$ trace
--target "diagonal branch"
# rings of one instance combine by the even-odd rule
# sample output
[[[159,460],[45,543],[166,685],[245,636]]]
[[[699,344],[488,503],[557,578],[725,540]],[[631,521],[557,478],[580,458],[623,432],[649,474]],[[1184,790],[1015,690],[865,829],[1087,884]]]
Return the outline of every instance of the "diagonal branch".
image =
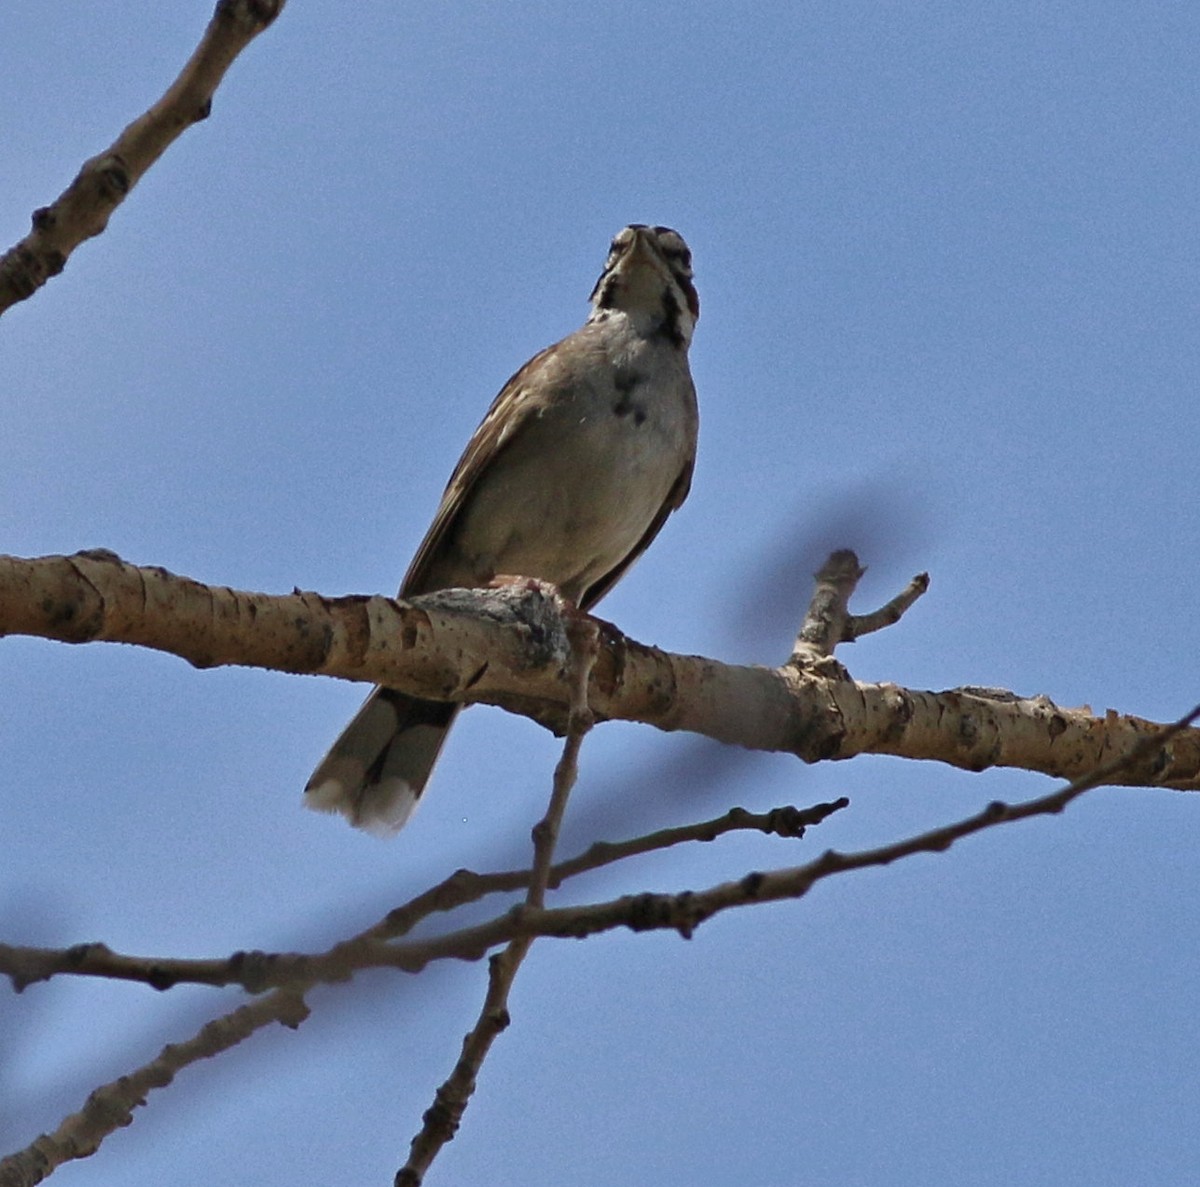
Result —
[[[290,989],[282,989],[258,1000],[248,1003],[206,1024],[189,1039],[165,1046],[154,1059],[129,1073],[94,1090],[79,1111],[65,1117],[53,1133],[41,1135],[27,1147],[0,1160],[0,1187],[29,1187],[40,1182],[65,1162],[85,1158],[96,1152],[107,1136],[132,1122],[134,1109],[145,1104],[149,1091],[167,1087],[184,1067],[227,1051],[257,1031],[275,1022],[296,1029],[309,1014],[300,992]]]
[[[219,0],[212,18],[196,50],[165,94],[146,112],[127,127],[109,148],[85,162],[75,179],[51,205],[34,211],[30,233],[0,257],[0,312],[29,297],[64,268],[69,256],[82,242],[103,232],[112,214],[145,173],[185,129],[209,115],[213,95],[231,64],[248,43],[275,20],[287,0]]]
[[[537,910],[519,908],[485,923],[427,940],[377,946],[372,953],[361,953],[369,962],[416,972],[432,959],[479,959],[492,947],[519,937],[579,938],[624,926],[634,931],[674,930],[687,939],[701,923],[730,908],[803,897],[818,881],[850,871],[879,867],[922,853],[942,853],[963,838],[987,829],[1041,815],[1057,814],[1082,794],[1119,778],[1121,766],[1140,763],[1200,718],[1199,705],[1182,718],[1144,738],[1132,751],[1043,796],[1013,804],[994,801],[981,811],[952,824],[873,849],[846,853],[829,850],[816,860],[796,867],[749,874],[736,881],[723,883],[695,893],[627,895],[607,902],[577,907]]]
[[[846,871],[883,866],[914,854],[944,852],[960,839],[986,829],[1039,815],[1056,814],[1086,791],[1119,778],[1121,765],[1141,762],[1200,716],[1199,706],[1182,719],[1149,735],[1131,752],[1046,795],[1012,805],[996,802],[960,821],[874,849],[845,853],[829,850],[818,859],[800,866],[753,874],[697,892],[629,895],[593,905],[539,909],[522,905],[482,923],[424,939],[389,943],[388,934],[397,935],[387,921],[317,956],[248,954],[260,958],[252,982],[241,975],[217,975],[231,963],[222,961],[163,962],[181,973],[174,980],[216,984],[243,983],[251,992],[280,986],[344,980],[363,968],[388,967],[415,974],[432,962],[446,959],[479,960],[492,948],[525,937],[578,938],[623,926],[635,931],[670,929],[689,935],[699,923],[730,907],[801,897],[818,881]],[[106,974],[108,969],[50,969],[45,974],[70,971]],[[192,965],[195,975],[187,975],[185,965]]]

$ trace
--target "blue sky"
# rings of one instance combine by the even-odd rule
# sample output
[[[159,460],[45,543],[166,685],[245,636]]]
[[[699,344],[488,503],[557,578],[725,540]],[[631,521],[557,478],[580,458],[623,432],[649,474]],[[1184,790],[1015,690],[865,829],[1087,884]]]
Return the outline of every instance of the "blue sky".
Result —
[[[1200,10],[1183,3],[435,4],[293,4],[234,66],[207,122],[188,131],[53,283],[5,316],[0,334],[0,549],[23,556],[101,547],[210,582],[270,591],[393,592],[466,439],[502,382],[533,352],[577,327],[612,233],[633,220],[677,226],[693,248],[703,311],[692,353],[703,425],[692,498],[600,612],[640,640],[732,661],[776,664],[786,655],[824,549],[851,545],[870,567],[858,605],[871,609],[925,568],[933,585],[902,624],[838,653],[857,677],[936,689],[976,683],[1170,720],[1200,700],[1196,497],[1199,134],[1194,77]],[[535,946],[461,1132],[435,1165],[429,1183],[1065,1184],[1192,1183],[1200,1167],[1195,1098],[1200,800],[1163,791],[1096,791],[1065,813],[974,837],[949,852],[823,883],[803,901],[719,917],[693,938],[620,935]],[[364,691],[331,681],[236,670],[198,672],[165,655],[7,639],[1,648],[2,939],[178,955],[319,947],[455,869],[519,865],[558,747],[532,723],[480,708],[463,716],[420,813],[386,845],[299,808],[303,782]],[[59,1172],[65,1182],[389,1182],[483,997],[483,967],[443,967],[417,982],[375,974],[313,995],[314,1017],[297,1032],[270,1030],[223,1064],[189,1070],[89,1161]],[[613,724],[590,737],[562,852],[725,811],[850,796],[853,806],[800,842],[733,837],[583,879],[563,901],[691,887],[892,839],[1051,787],[1041,777],[867,758],[820,768]],[[171,81],[208,19],[204,4],[9,2],[0,16],[0,237],[5,243]],[[0,999],[0,1133],[5,1151],[52,1127],[94,1087],[184,1036],[237,995],[56,982]]]

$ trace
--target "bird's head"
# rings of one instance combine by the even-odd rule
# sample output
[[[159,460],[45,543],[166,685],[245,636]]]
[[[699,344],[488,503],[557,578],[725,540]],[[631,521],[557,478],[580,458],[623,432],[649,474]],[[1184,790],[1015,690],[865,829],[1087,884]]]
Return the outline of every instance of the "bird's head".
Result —
[[[624,228],[613,239],[605,266],[591,294],[592,320],[602,319],[614,312],[622,312],[652,333],[660,333],[685,348],[690,343],[694,327],[699,315],[699,300],[692,278],[691,253],[681,235],[669,227],[634,224]]]

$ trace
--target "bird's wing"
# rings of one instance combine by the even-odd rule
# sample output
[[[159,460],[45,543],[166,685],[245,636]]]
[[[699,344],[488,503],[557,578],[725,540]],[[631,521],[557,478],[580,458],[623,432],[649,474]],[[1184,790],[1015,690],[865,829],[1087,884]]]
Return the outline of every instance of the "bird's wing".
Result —
[[[551,346],[538,353],[520,368],[504,385],[473,435],[450,477],[434,519],[415,555],[401,586],[400,596],[410,596],[431,591],[427,585],[441,549],[479,478],[521,430],[540,405],[529,398],[534,392],[545,393],[546,379],[533,380],[551,361],[550,357],[557,347]]]

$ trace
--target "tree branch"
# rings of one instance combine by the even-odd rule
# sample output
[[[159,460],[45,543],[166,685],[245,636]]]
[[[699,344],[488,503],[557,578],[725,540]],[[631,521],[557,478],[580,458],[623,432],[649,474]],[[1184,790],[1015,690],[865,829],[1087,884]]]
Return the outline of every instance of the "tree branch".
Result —
[[[301,994],[289,989],[281,989],[266,997],[248,1003],[204,1025],[194,1036],[182,1042],[166,1045],[154,1060],[94,1090],[79,1111],[66,1117],[52,1134],[42,1134],[24,1149],[0,1159],[0,1187],[28,1187],[41,1182],[63,1163],[93,1155],[107,1136],[132,1122],[134,1109],[145,1104],[148,1092],[168,1086],[182,1068],[230,1049],[258,1030],[277,1022],[294,1029],[309,1015]]]
[[[231,63],[254,37],[274,22],[287,0],[218,0],[213,16],[196,50],[172,85],[150,109],[128,126],[108,149],[85,162],[76,178],[53,204],[34,211],[30,233],[0,257],[0,313],[35,293],[48,279],[62,271],[71,252],[84,241],[103,232],[112,213],[151,166],[185,129],[209,116],[212,97]]]
[[[0,974],[6,975],[18,994],[32,984],[62,975],[89,976],[143,983],[160,991],[185,983],[223,987],[237,984],[249,993],[261,993],[274,985],[295,984],[301,961],[309,974],[320,957],[240,951],[227,958],[185,959],[137,956],[115,952],[104,943],[92,942],[61,949],[0,944]],[[620,842],[598,841],[577,856],[550,867],[546,887],[556,889],[568,879],[633,857],[690,842],[710,842],[730,832],[749,830],[790,839],[802,839],[807,831],[850,803],[844,798],[803,809],[788,805],[753,814],[737,806],[717,818],[661,830]],[[390,912],[375,925],[326,953],[343,953],[357,943],[375,943],[400,938],[433,913],[447,913],[491,895],[528,889],[533,872],[528,869],[481,874],[462,868],[438,884]]]
[[[800,866],[757,873],[698,892],[629,895],[597,904],[560,908],[536,908],[526,903],[482,923],[420,940],[394,942],[416,919],[391,915],[373,928],[318,955],[242,953],[227,961],[161,961],[159,966],[175,975],[173,980],[213,984],[241,983],[251,991],[345,980],[362,968],[388,967],[415,974],[432,962],[446,959],[479,960],[492,948],[524,937],[578,938],[623,926],[635,931],[672,929],[687,937],[703,921],[731,907],[802,897],[817,882],[841,872],[887,865],[914,854],[943,852],[965,836],[1002,824],[1059,812],[1086,791],[1120,778],[1120,766],[1139,763],[1188,727],[1200,714],[1200,705],[1182,719],[1147,736],[1129,753],[1046,795],[1011,805],[997,801],[957,822],[874,849],[847,853],[827,850],[820,858]],[[151,958],[119,957],[97,944],[79,947],[83,958],[72,968],[44,968],[37,980],[63,971],[122,976],[137,960],[149,965]],[[474,900],[471,875],[464,883],[461,872],[419,898],[430,912],[435,895],[451,906]],[[231,969],[253,957],[254,975]],[[720,819],[686,830],[692,833],[722,823]],[[822,805],[808,811],[825,815],[836,805]],[[13,954],[46,950],[6,949]],[[596,864],[607,864],[608,855],[599,855]],[[95,949],[96,965],[85,949]],[[510,880],[516,874],[492,876]]]
[[[518,936],[489,961],[488,989],[477,1021],[462,1043],[462,1052],[449,1078],[438,1088],[432,1105],[423,1115],[421,1128],[411,1141],[409,1157],[394,1177],[395,1187],[419,1187],[434,1158],[454,1136],[476,1087],[477,1075],[494,1042],[510,1023],[508,1000],[512,984],[532,944],[533,936]],[[599,637],[594,623],[582,615],[573,615],[569,622],[572,661],[570,676],[571,700],[568,731],[560,761],[555,768],[550,799],[545,815],[532,830],[534,856],[525,903],[532,910],[543,909],[555,849],[567,803],[578,776],[578,756],[583,739],[594,723],[587,701],[589,677],[596,660]]]
[[[393,944],[380,942],[390,926],[389,920],[333,952],[355,950],[359,959],[336,972],[347,977],[357,968],[382,965],[415,972],[434,959],[478,959],[498,943],[528,943],[537,936],[580,937],[623,926],[635,931],[673,929],[688,939],[700,923],[731,907],[802,897],[819,880],[852,870],[884,865],[921,852],[943,852],[961,838],[984,829],[1036,815],[1060,812],[1083,792],[1118,778],[1122,766],[1140,764],[1184,731],[1200,714],[1200,705],[1175,724],[1142,739],[1131,751],[1051,794],[1011,806],[997,802],[960,822],[873,850],[844,854],[831,850],[804,866],[752,874],[698,893],[635,895],[593,905],[552,910],[526,905],[486,923],[427,941]],[[0,1187],[28,1187],[43,1180],[58,1164],[93,1153],[107,1134],[132,1120],[132,1111],[151,1089],[166,1086],[183,1067],[233,1046],[254,1031],[277,1020],[295,1028],[308,1016],[303,996],[314,981],[302,973],[293,982],[206,1025],[192,1039],[165,1047],[154,1061],[92,1092],[82,1111],[67,1118],[52,1135],[43,1135],[28,1147],[0,1161]],[[403,1179],[404,1169],[395,1180],[402,1185],[421,1179]]]
[[[382,683],[425,698],[497,704],[562,732],[570,694],[564,679],[569,651],[562,614],[550,588],[526,581],[500,590],[444,591],[408,601],[372,596],[327,598],[311,592],[277,596],[206,586],[158,568],[138,568],[103,550],[34,560],[0,557],[0,634],[24,634],[75,643],[102,640],[136,644],[175,654],[200,668],[232,664]],[[1019,768],[1072,780],[1133,749],[1161,726],[1138,717],[1059,707],[1046,696],[1021,697],[1003,690],[969,687],[937,692],[855,681],[827,651],[856,622],[875,623],[918,595],[919,578],[884,610],[857,618],[835,607],[839,634],[825,609],[809,616],[830,623],[779,668],[727,665],[711,659],[671,654],[636,642],[600,619],[601,642],[589,689],[588,702],[597,719],[635,720],[666,730],[685,730],[753,749],[790,752],[809,763],[869,753],[933,760],[977,772],[994,766]],[[1188,729],[1170,738],[1113,777],[1122,784],[1200,790],[1200,730]],[[843,581],[837,598],[844,601],[853,583]]]

